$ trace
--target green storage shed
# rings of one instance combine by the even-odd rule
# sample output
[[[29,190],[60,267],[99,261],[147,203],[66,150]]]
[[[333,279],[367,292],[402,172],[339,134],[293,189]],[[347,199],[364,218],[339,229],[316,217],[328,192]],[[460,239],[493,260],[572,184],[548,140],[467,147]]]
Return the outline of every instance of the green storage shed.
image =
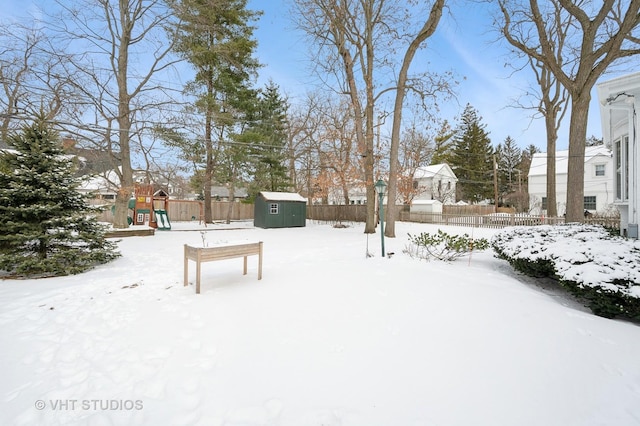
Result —
[[[259,193],[255,200],[254,215],[254,226],[264,228],[302,227],[306,226],[306,207],[307,199],[296,193],[278,192],[263,192]]]

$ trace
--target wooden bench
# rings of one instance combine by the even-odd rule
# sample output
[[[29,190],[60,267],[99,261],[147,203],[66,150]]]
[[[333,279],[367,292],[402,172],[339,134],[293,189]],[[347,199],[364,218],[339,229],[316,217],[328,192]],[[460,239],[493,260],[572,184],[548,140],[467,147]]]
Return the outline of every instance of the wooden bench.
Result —
[[[196,294],[200,294],[201,272],[201,263],[205,262],[244,257],[244,265],[243,274],[247,275],[247,257],[253,255],[258,255],[258,280],[262,279],[262,269],[263,241],[253,243],[241,243],[222,246],[206,247],[194,247],[184,244],[184,286],[188,286],[188,261],[192,260],[196,262]]]

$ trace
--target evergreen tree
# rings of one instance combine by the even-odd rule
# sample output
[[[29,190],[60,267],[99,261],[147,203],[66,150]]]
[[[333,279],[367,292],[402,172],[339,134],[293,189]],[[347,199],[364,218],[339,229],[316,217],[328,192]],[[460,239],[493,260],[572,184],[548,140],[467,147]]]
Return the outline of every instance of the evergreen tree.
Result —
[[[476,111],[471,105],[467,104],[463,114],[453,142],[452,168],[459,180],[457,187],[459,194],[458,198],[476,202],[488,199],[493,199],[493,149],[484,125]]]
[[[601,145],[604,143],[602,138],[598,138],[594,135],[592,135],[586,139],[586,143],[585,146],[589,147]]]
[[[20,277],[56,276],[80,273],[97,265],[108,262],[119,256],[114,243],[105,240],[103,228],[94,215],[96,210],[88,205],[85,198],[77,189],[81,182],[74,174],[72,162],[64,156],[56,134],[48,127],[42,118],[33,124],[24,127],[22,133],[14,135],[8,141],[12,150],[0,152],[0,272],[5,275]]]
[[[288,191],[290,187],[290,181],[288,176],[286,164],[287,156],[286,148],[287,144],[287,130],[288,126],[287,115],[288,106],[286,100],[280,95],[278,86],[271,81],[262,92],[259,100],[256,120],[250,128],[245,137],[253,137],[254,147],[252,155],[253,169],[253,182],[251,186],[252,195],[256,195],[260,191]]]
[[[431,160],[432,165],[440,164],[444,163],[450,165],[452,164],[453,148],[454,144],[452,139],[455,133],[453,132],[449,123],[445,120],[438,134],[434,140],[434,151]]]
[[[501,198],[518,190],[519,169],[518,168],[522,159],[522,154],[521,149],[517,147],[514,140],[509,136],[507,136],[503,144],[499,144],[496,148],[496,154],[498,165],[498,179],[499,195]]]
[[[187,88],[196,98],[195,106],[199,112],[203,114],[203,137],[202,145],[204,169],[204,218],[207,223],[212,222],[211,201],[211,187],[215,171],[219,167],[220,155],[220,142],[228,142],[246,114],[248,88],[260,64],[253,56],[257,43],[253,37],[254,28],[250,23],[262,14],[247,9],[247,0],[170,0],[169,2],[180,22],[176,27],[171,29],[171,37],[175,38],[175,50],[193,66],[196,72],[194,80],[188,84]]]
[[[528,145],[522,152],[521,158],[521,162],[519,166],[519,170],[521,171],[523,178],[523,184],[525,188],[528,186],[528,176],[531,164],[534,154],[541,152],[539,148],[532,144]]]

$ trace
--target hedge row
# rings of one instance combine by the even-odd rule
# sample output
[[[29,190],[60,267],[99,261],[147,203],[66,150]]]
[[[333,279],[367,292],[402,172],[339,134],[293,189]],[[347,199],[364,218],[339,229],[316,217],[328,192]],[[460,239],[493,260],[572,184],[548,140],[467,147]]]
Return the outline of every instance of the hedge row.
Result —
[[[640,242],[611,235],[604,227],[582,224],[568,224],[564,225],[507,228],[494,235],[490,243],[496,256],[507,261],[517,270],[528,276],[553,278],[591,309],[594,314],[608,318],[624,317],[640,321]]]

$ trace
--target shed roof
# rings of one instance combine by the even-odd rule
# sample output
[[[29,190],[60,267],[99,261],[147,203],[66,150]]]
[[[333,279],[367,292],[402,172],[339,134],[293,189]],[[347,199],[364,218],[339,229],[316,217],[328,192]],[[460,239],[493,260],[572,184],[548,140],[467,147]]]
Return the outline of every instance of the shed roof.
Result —
[[[263,191],[259,193],[268,201],[292,201],[307,202],[307,199],[303,197],[297,193],[281,192],[273,192]]]
[[[434,205],[443,204],[441,201],[437,200],[412,200],[411,204],[414,205]]]

